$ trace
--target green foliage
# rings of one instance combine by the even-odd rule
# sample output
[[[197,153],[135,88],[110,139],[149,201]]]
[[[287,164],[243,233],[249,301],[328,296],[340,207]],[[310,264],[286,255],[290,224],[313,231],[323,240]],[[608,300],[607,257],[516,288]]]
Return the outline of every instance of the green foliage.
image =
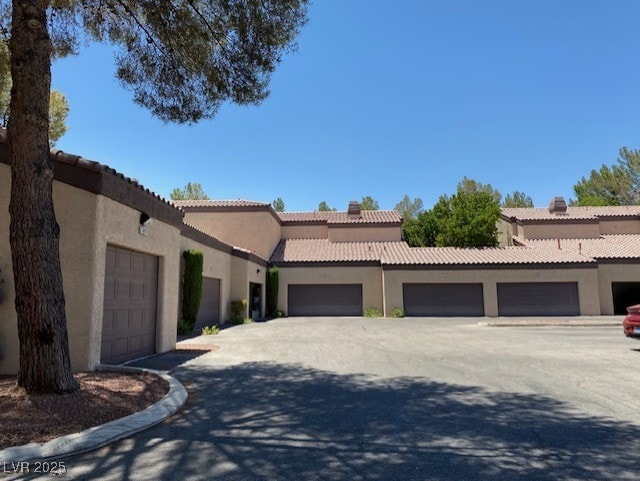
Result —
[[[184,266],[183,291],[182,308],[182,319],[190,325],[190,332],[194,328],[202,297],[202,282],[203,260],[203,252],[196,250],[190,249],[183,252]]]
[[[282,318],[286,317],[286,313],[285,312],[280,310],[276,310],[276,317],[278,318]]]
[[[470,179],[465,176],[457,185],[457,193],[461,193],[461,192],[469,194],[479,192],[484,192],[490,195],[495,201],[499,206],[501,201],[502,197],[501,193],[496,189],[495,189],[489,184],[484,184],[480,182]]]
[[[364,196],[361,201],[360,206],[361,210],[379,210],[379,203],[374,199],[370,196]]]
[[[487,192],[480,192],[469,193],[460,192],[450,198],[450,214],[442,225],[442,229],[436,239],[436,246],[441,247],[447,246],[464,247],[489,247],[498,245],[498,235],[497,223],[500,213],[500,208],[495,198]]]
[[[202,335],[217,335],[219,332],[219,326],[215,325],[211,326],[207,326],[203,327],[201,331]]]
[[[175,188],[170,194],[171,200],[208,200],[209,198],[204,191],[201,184],[188,182],[184,189]]]
[[[277,212],[284,212],[285,210],[285,204],[282,198],[279,197],[272,202],[273,209]]]
[[[183,319],[178,320],[177,329],[177,334],[180,335],[189,335],[193,330],[194,325]]]
[[[277,307],[279,288],[279,272],[277,267],[272,267],[267,271],[266,286],[266,298],[267,316],[275,316],[277,312]]]
[[[404,317],[404,313],[403,309],[396,307],[397,308],[393,308],[390,313],[390,317],[395,318],[402,318]]]
[[[247,317],[243,320],[242,324],[250,324],[254,322],[253,318]]]
[[[368,308],[366,308],[364,312],[364,317],[371,318],[378,317],[382,317],[382,314],[380,310],[376,308],[372,307]]]
[[[65,96],[60,91],[54,90],[50,94],[49,117],[49,141],[51,148],[68,130],[67,119],[69,111],[69,104]],[[0,124],[6,128],[10,113],[9,109],[12,84],[10,69],[10,59],[7,41],[0,39]]]
[[[48,17],[55,54],[61,56],[74,52],[85,39],[116,45],[116,75],[121,84],[132,91],[134,100],[164,121],[194,123],[204,118],[213,118],[222,104],[229,101],[242,105],[258,104],[269,96],[269,79],[285,53],[295,49],[295,38],[306,21],[307,0],[229,0],[222,2],[204,2],[200,1],[168,2],[155,1],[133,2],[75,1],[66,0],[53,2]]]
[[[231,301],[230,306],[230,317],[229,322],[234,325],[241,324],[244,322],[246,312],[248,304],[246,298],[241,300]]]
[[[321,201],[318,206],[318,211],[336,211],[336,209],[329,206],[325,201]]]
[[[609,167],[603,164],[599,170],[592,170],[588,178],[582,177],[573,188],[577,198],[575,204],[584,206],[589,205],[633,205],[640,204],[640,150],[631,150],[626,147],[621,147],[617,163]]]
[[[398,211],[401,216],[405,222],[416,218],[419,213],[422,212],[423,202],[421,198],[417,197],[412,201],[408,195],[405,195],[401,201],[395,206],[394,210]]]
[[[488,189],[460,189],[457,194],[450,197],[443,194],[431,210],[419,214],[417,219],[406,223],[403,229],[404,237],[408,244],[413,247],[453,246],[458,247],[485,247],[498,245],[498,234],[497,223],[500,213],[500,208],[496,199],[495,193],[490,193]]]
[[[506,195],[502,203],[502,207],[509,208],[522,208],[533,207],[533,201],[531,197],[522,192],[518,191],[515,191],[511,194]]]

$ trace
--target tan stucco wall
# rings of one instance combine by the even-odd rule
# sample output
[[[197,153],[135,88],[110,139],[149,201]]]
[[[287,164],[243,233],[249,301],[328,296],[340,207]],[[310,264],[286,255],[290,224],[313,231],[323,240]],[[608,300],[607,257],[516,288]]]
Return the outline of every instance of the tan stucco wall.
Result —
[[[227,320],[229,316],[229,308],[231,297],[231,273],[232,255],[204,245],[186,237],[181,237],[180,242],[180,260],[183,252],[189,249],[195,249],[203,252],[203,277],[207,277],[220,279],[220,319],[222,323]],[[180,304],[178,313],[180,314]]]
[[[61,232],[60,245],[60,257],[63,277],[68,335],[72,368],[77,371],[91,369],[92,365],[94,343],[89,341],[95,336],[96,322],[102,321],[102,311],[97,321],[94,315],[99,303],[101,308],[103,291],[97,292],[92,286],[96,273],[96,236],[94,228],[97,214],[97,200],[95,195],[59,182],[53,182],[53,195],[56,215]],[[4,293],[4,300],[0,305],[0,373],[17,373],[19,354],[17,327],[17,317],[14,306],[15,295],[9,243],[9,221],[8,206],[10,191],[10,175],[8,166],[0,163],[0,278],[5,280],[0,286]]]
[[[248,307],[250,306],[249,291],[249,284],[254,283],[261,284],[261,315],[264,316],[265,312],[265,300],[266,267],[238,256],[232,256],[231,265],[231,297],[230,301],[236,301],[244,299],[248,301]],[[249,316],[248,310],[245,313],[245,317]],[[228,317],[223,320],[229,321]]]
[[[370,241],[402,241],[402,232],[401,227],[397,226],[391,227],[352,227],[348,226],[346,227],[330,226],[328,230],[328,237],[331,242],[347,242]]]
[[[376,308],[383,312],[383,300],[382,271],[380,267],[372,266],[350,267],[337,266],[333,267],[279,267],[279,276],[278,309],[286,313],[288,309],[288,284],[362,284],[363,294],[363,309]]]
[[[604,220],[600,219],[600,234],[606,235],[609,234],[640,234],[640,220]]]
[[[502,219],[497,220],[498,240],[499,246],[509,246],[513,245],[512,238],[514,230],[512,223]]]
[[[597,238],[600,234],[600,230],[598,222],[587,224],[576,223],[546,224],[528,224],[523,226],[523,231],[522,236],[527,239],[553,239],[576,238]]]
[[[126,206],[103,196],[98,196],[98,215],[96,223],[97,245],[96,250],[97,266],[94,279],[95,295],[100,299],[93,316],[100,321],[95,323],[98,335],[92,338],[92,342],[97,342],[97,347],[91,350],[97,357],[92,360],[97,364],[99,360],[101,333],[106,250],[107,244],[154,255],[159,257],[156,345],[156,353],[165,352],[174,348],[176,340],[176,328],[179,310],[180,254],[180,230],[176,227],[155,220],[146,236],[139,233],[140,211]]]
[[[385,299],[385,315],[390,315],[391,309],[398,307],[403,308],[403,298],[402,283],[482,283],[485,311],[485,315],[491,317],[498,317],[497,282],[578,282],[578,289],[581,315],[600,315],[600,304],[598,298],[598,278],[597,269],[522,269],[468,270],[384,270]]]
[[[328,226],[326,225],[312,225],[290,226],[282,226],[282,239],[305,239],[328,238]]]
[[[612,282],[640,282],[640,263],[636,264],[602,264],[598,266],[598,276],[600,307],[602,315],[614,315],[612,286]]]
[[[260,257],[268,259],[281,239],[281,231],[279,222],[268,212],[250,212],[234,211],[232,212],[185,212],[184,222],[193,226],[226,243],[252,251]]]

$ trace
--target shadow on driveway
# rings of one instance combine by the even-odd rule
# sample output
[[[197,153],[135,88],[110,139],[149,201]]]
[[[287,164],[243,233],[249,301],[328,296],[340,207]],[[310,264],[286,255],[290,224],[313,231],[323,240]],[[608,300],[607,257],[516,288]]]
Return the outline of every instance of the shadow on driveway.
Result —
[[[223,369],[189,366],[176,369],[172,374],[190,387],[190,399],[180,415],[159,426],[100,451],[66,461],[71,474],[83,479],[226,480],[500,480],[637,480],[640,463],[640,427],[610,419],[584,416],[562,403],[548,397],[489,391],[480,388],[432,382],[421,378],[373,379],[365,376],[343,375],[289,365],[249,363]]]

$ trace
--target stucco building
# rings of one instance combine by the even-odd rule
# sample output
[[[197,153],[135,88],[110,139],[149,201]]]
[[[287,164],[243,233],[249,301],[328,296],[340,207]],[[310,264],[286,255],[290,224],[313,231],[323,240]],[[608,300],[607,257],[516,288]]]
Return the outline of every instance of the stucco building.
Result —
[[[504,209],[499,224],[501,247],[483,249],[411,248],[402,240],[402,220],[396,211],[362,211],[354,201],[346,211],[318,212],[275,212],[269,203],[241,200],[187,201],[168,202],[134,181],[104,165],[61,152],[51,152],[55,159],[54,202],[61,231],[61,258],[72,363],[74,370],[92,370],[100,363],[117,363],[174,348],[180,309],[183,251],[193,248],[204,252],[203,297],[197,326],[226,322],[232,300],[248,300],[247,316],[260,317],[265,315],[265,280],[269,265],[279,268],[278,308],[291,316],[360,316],[370,307],[387,316],[399,308],[408,316],[518,316],[619,314],[628,305],[640,302],[640,207],[568,207],[558,200],[545,209]],[[9,236],[10,169],[7,147],[0,137],[0,282],[0,373],[16,373],[18,365],[18,342]]]

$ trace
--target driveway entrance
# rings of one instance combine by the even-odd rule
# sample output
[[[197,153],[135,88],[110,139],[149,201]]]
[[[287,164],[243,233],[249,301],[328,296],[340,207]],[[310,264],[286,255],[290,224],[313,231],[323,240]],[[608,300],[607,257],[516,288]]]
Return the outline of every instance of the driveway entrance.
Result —
[[[191,359],[171,370],[191,394],[181,413],[161,425],[93,453],[66,460],[69,479],[131,480],[204,480],[230,481],[253,480],[482,480],[637,480],[640,463],[640,386],[636,370],[628,368],[640,362],[640,343],[625,339],[619,327],[478,327],[477,318],[381,319],[347,318],[287,318],[223,329],[219,335],[195,340],[216,344],[220,349],[206,354],[195,351]],[[139,363],[148,367],[166,367],[163,355]]]

